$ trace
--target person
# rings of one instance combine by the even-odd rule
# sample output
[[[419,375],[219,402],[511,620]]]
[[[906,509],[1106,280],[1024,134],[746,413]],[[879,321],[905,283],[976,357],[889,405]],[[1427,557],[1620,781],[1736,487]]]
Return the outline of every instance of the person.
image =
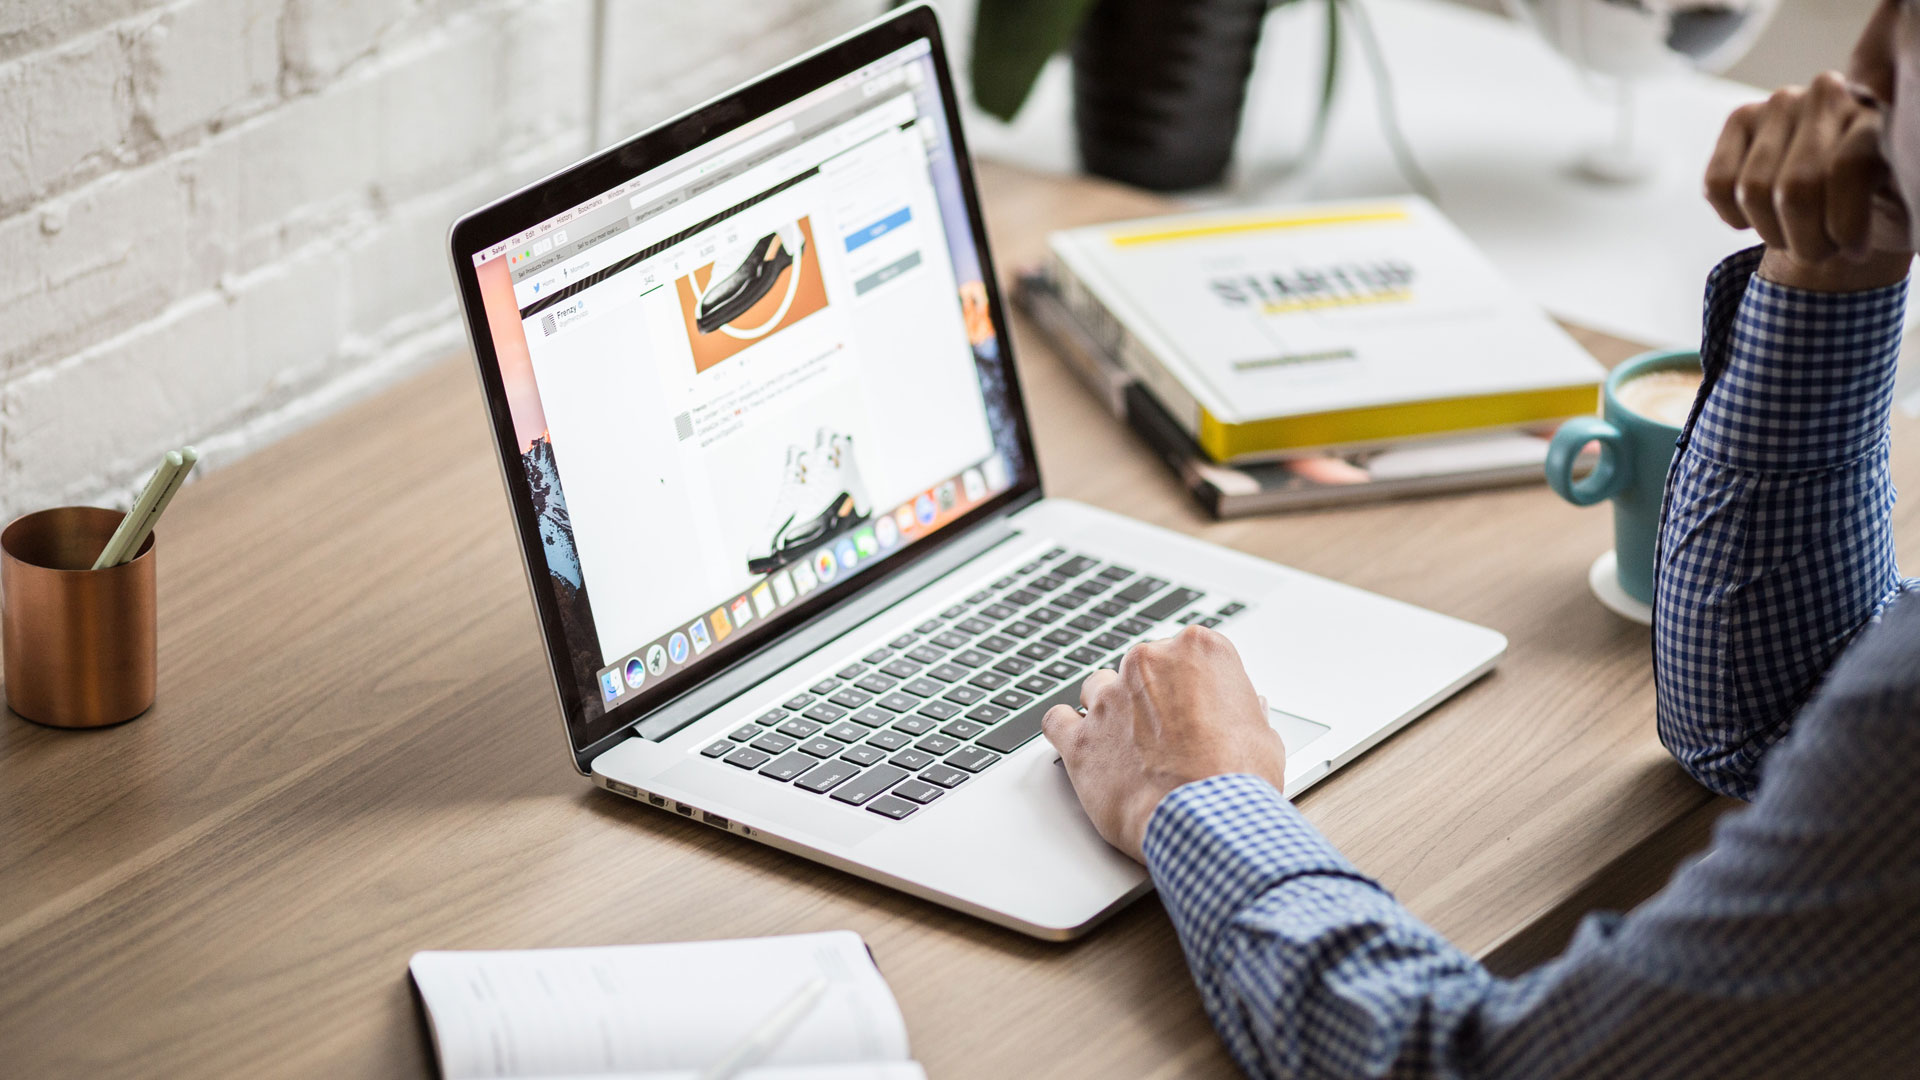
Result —
[[[1200,627],[1132,650],[1118,667],[1085,680],[1082,713],[1062,705],[1044,720],[1083,805],[1104,838],[1147,865],[1176,929],[1206,1009],[1233,1058],[1253,1077],[1915,1077],[1920,1068],[1920,608],[1893,564],[1888,416],[1915,239],[1904,206],[1920,206],[1920,0],[1884,0],[1861,37],[1848,78],[1832,73],[1734,112],[1708,166],[1707,197],[1731,226],[1756,229],[1763,245],[1725,261],[1708,281],[1702,359],[1707,375],[1669,476],[1656,579],[1654,650],[1659,734],[1678,760],[1707,787],[1752,801],[1718,823],[1710,855],[1683,866],[1663,891],[1628,914],[1590,915],[1561,956],[1518,978],[1498,979],[1417,920],[1338,852],[1281,796],[1285,753],[1228,639]]]

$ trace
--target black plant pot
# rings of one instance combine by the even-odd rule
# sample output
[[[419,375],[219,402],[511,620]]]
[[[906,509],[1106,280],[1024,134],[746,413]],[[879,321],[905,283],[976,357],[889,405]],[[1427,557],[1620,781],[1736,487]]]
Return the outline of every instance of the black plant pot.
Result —
[[[1093,7],[1073,46],[1074,111],[1081,161],[1088,172],[1153,190],[1172,191],[1209,185],[1221,179],[1230,160],[1267,0],[1102,0]]]

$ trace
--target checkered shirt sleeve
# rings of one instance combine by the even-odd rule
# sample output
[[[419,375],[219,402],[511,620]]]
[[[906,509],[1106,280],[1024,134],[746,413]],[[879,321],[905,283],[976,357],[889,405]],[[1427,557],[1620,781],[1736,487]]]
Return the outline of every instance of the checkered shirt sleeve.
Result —
[[[1386,890],[1356,870],[1267,782],[1239,774],[1181,786],[1157,806],[1144,839],[1147,860],[1207,1012],[1231,1057],[1253,1078],[1353,1078],[1693,1080],[1845,1076],[1852,1080],[1913,1077],[1920,1044],[1920,783],[1920,605],[1901,603],[1844,658],[1800,719],[1800,734],[1774,751],[1769,782],[1752,806],[1719,822],[1711,855],[1684,866],[1662,892],[1630,913],[1589,915],[1561,956],[1518,978],[1498,979],[1400,906]]]
[[[1271,785],[1248,775],[1217,776],[1175,789],[1152,814],[1144,853],[1209,1015],[1233,1059],[1252,1078],[1491,1078],[1912,1077],[1920,1054],[1920,783],[1920,598],[1901,602],[1889,544],[1885,417],[1905,289],[1820,297],[1752,280],[1757,252],[1723,264],[1708,290],[1707,387],[1684,434],[1671,483],[1655,618],[1662,736],[1709,785],[1753,796],[1753,806],[1721,819],[1711,853],[1682,867],[1661,893],[1630,913],[1590,915],[1561,956],[1521,977],[1500,980],[1418,920],[1337,852]],[[1765,752],[1768,782],[1756,792],[1752,777]],[[1794,715],[1795,736],[1767,753]]]
[[[1888,470],[1888,421],[1907,293],[1906,283],[1867,292],[1825,295],[1783,287],[1756,276],[1762,248],[1732,256],[1712,273],[1707,290],[1702,353],[1707,382],[1681,438],[1667,488],[1655,581],[1654,650],[1660,739],[1689,772],[1715,792],[1752,799],[1761,763],[1846,644],[1899,593],[1916,586],[1896,573],[1891,528],[1894,493]]]

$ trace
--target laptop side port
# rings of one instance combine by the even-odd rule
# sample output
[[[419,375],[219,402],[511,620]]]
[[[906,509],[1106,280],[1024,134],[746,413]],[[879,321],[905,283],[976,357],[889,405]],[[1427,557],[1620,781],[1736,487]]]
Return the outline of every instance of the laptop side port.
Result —
[[[705,823],[724,830],[729,828],[729,821],[724,817],[708,812],[702,812],[702,818]]]
[[[693,817],[696,809],[689,805],[682,803],[675,803],[675,808],[678,813],[684,816]]]
[[[633,786],[616,780],[608,779],[606,783],[607,788],[616,793],[632,798],[638,797],[640,793]]]
[[[649,804],[655,807],[664,808],[668,805],[668,801],[665,797],[658,794],[648,793],[646,797]]]

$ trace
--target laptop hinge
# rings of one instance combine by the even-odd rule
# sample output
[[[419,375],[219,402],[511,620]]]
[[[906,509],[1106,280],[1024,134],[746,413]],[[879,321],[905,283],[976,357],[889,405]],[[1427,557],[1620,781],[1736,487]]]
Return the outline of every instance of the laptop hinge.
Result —
[[[720,708],[737,697],[754,691],[773,675],[895,607],[908,598],[1020,534],[1009,518],[1034,500],[1023,498],[908,568],[845,601],[832,610],[794,630],[753,657],[651,713],[633,727],[606,738],[579,753],[583,765],[631,734],[658,740]]]

